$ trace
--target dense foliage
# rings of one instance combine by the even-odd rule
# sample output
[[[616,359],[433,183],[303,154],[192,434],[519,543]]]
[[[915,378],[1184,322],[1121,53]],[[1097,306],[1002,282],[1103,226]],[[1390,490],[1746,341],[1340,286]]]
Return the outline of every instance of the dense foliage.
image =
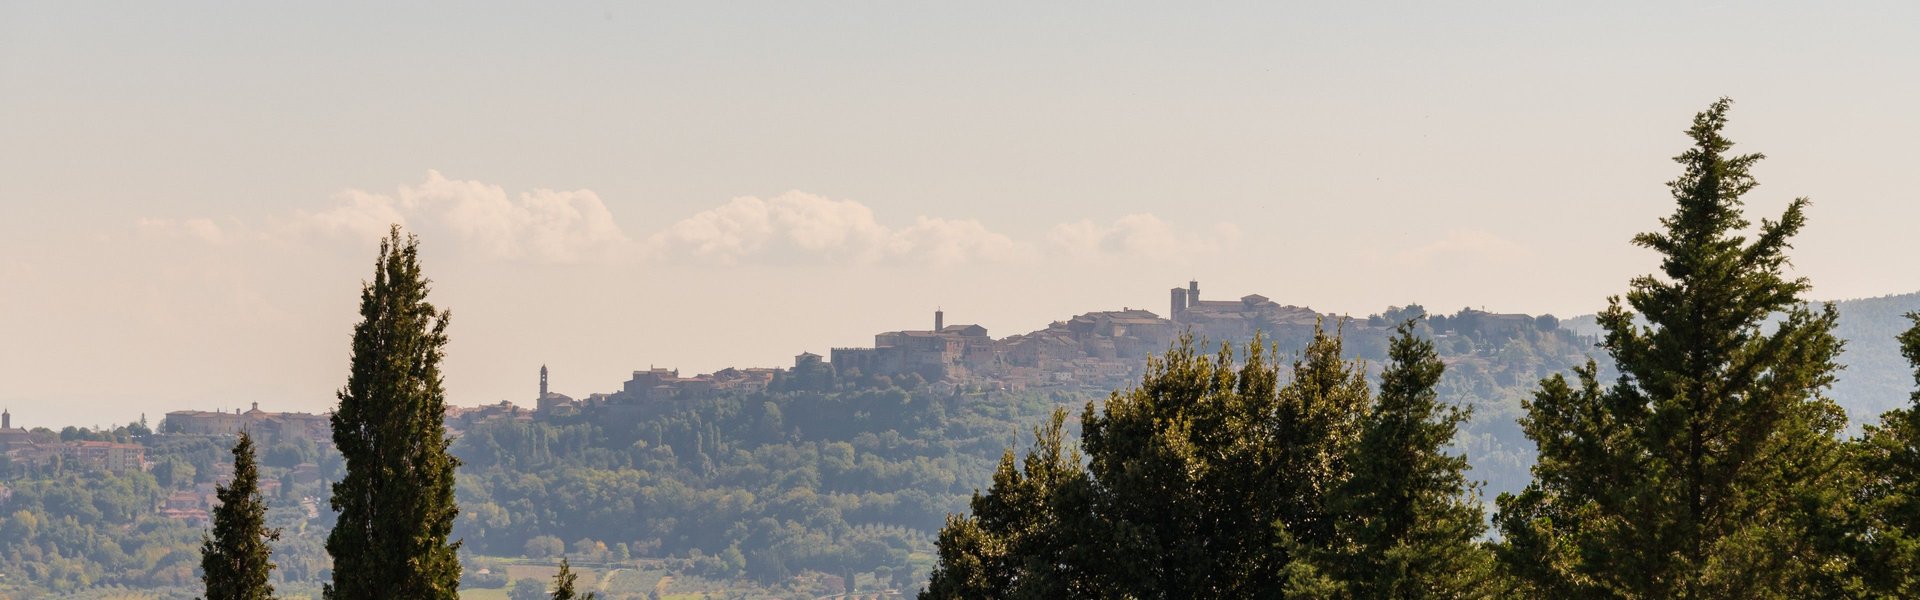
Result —
[[[992,470],[991,455],[1013,441],[1012,423],[1030,422],[1063,399],[1005,394],[945,396],[872,389],[845,392],[785,391],[659,405],[624,419],[582,416],[557,418],[549,422],[493,421],[463,432],[453,449],[463,460],[459,501],[464,509],[456,530],[470,549],[481,554],[601,560],[650,557],[687,557],[701,574],[777,582],[806,570],[837,573],[883,569],[907,582],[909,571],[925,571],[910,558],[931,548],[931,533]]]
[[[0,507],[0,573],[8,574],[0,590],[26,597],[71,593],[88,589],[167,590],[170,595],[185,598],[200,593],[202,525],[161,515],[154,510],[175,493],[213,495],[228,466],[233,438],[150,435],[131,439],[147,446],[151,472],[86,471],[69,467],[19,470],[1,485],[11,492]],[[273,546],[276,588],[286,589],[286,582],[312,581],[323,573],[328,562],[321,546],[330,514],[321,503],[318,518],[309,519],[301,507],[302,497],[324,497],[323,483],[298,483],[287,469],[298,463],[338,464],[310,444],[269,443],[266,454],[293,461],[285,467],[262,464],[260,480],[278,482],[277,490],[265,496],[267,526],[286,532]],[[327,478],[327,466],[321,466],[315,476]]]
[[[1778,221],[1763,221],[1752,241],[1743,236],[1742,196],[1757,185],[1747,170],[1761,155],[1728,155],[1732,144],[1722,134],[1729,102],[1722,100],[1697,117],[1689,133],[1696,145],[1677,158],[1685,173],[1669,184],[1678,206],[1661,231],[1640,235],[1633,241],[1662,255],[1661,275],[1635,278],[1624,302],[1615,297],[1600,317],[1605,349],[1622,375],[1610,386],[1603,386],[1592,364],[1577,371],[1577,384],[1558,374],[1543,382],[1521,423],[1541,451],[1533,483],[1523,493],[1501,496],[1499,522],[1506,541],[1502,556],[1529,596],[1608,596],[1636,598],[1810,597],[1837,594],[1845,563],[1822,538],[1853,485],[1839,437],[1846,415],[1820,392],[1834,381],[1841,344],[1833,334],[1837,317],[1831,306],[1815,310],[1801,297],[1810,284],[1783,274],[1791,240],[1804,224],[1805,200],[1794,200]]]
[[[970,515],[951,517],[939,538],[939,562],[923,598],[1156,598],[1321,596],[1351,594],[1363,597],[1462,597],[1485,595],[1492,585],[1492,555],[1476,540],[1485,526],[1463,475],[1465,459],[1444,452],[1464,414],[1439,402],[1433,390],[1444,367],[1410,321],[1393,340],[1380,400],[1376,401],[1361,367],[1342,358],[1340,338],[1318,334],[1288,370],[1256,339],[1238,357],[1224,348],[1213,358],[1195,353],[1189,339],[1155,361],[1138,387],[1113,394],[1101,408],[1088,404],[1083,414],[1085,461],[1063,438],[1064,411],[1040,432],[1022,464],[1006,452],[990,489],[973,497]]]
[[[1874,594],[1889,597],[1913,597],[1920,594],[1920,391],[1913,391],[1909,407],[1885,412],[1877,426],[1870,426],[1858,444],[1861,472],[1865,480],[1856,550],[1863,574],[1861,585]],[[1897,340],[1902,353],[1913,371],[1913,384],[1920,387],[1920,313],[1909,313],[1910,326]]]
[[[1436,391],[1445,370],[1430,341],[1417,338],[1410,320],[1393,340],[1388,365],[1380,380],[1378,398],[1372,412],[1363,419],[1350,477],[1332,490],[1328,503],[1337,516],[1335,542],[1318,559],[1321,569],[1355,598],[1484,598],[1493,594],[1492,554],[1477,541],[1485,529],[1485,513],[1465,475],[1469,467],[1467,457],[1446,452],[1461,425],[1469,421],[1471,409],[1443,402]]]
[[[259,475],[252,437],[243,431],[233,449],[233,476],[230,482],[216,487],[219,504],[212,514],[212,530],[202,543],[201,558],[202,574],[207,600],[267,600],[273,597],[273,588],[269,580],[273,568],[270,543],[279,538],[279,532],[266,526],[266,506],[259,488]]]
[[[570,561],[562,559],[558,572],[554,575],[554,590],[550,596],[551,600],[593,600],[598,596],[594,593],[578,594],[575,589],[578,575],[572,571]]]
[[[362,287],[360,309],[363,321],[354,328],[350,374],[332,418],[333,443],[345,462],[345,477],[332,486],[331,507],[340,514],[326,544],[333,563],[333,577],[325,596],[337,600],[403,598],[412,600],[456,598],[461,569],[456,553],[459,543],[448,543],[457,510],[454,500],[456,459],[449,454],[442,421],[446,405],[440,365],[446,344],[449,315],[427,302],[429,285],[419,266],[417,238],[402,238],[396,225],[381,246],[373,279]]]

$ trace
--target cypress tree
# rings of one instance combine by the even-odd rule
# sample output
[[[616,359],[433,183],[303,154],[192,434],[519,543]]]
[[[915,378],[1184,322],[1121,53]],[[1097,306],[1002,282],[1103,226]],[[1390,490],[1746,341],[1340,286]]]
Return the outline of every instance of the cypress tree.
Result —
[[[1524,492],[1499,498],[1502,561],[1531,597],[1724,598],[1817,597],[1835,593],[1830,575],[1845,570],[1841,560],[1819,548],[1813,531],[1844,498],[1848,471],[1837,435],[1845,423],[1844,412],[1820,394],[1833,380],[1841,344],[1832,333],[1837,317],[1831,305],[1815,310],[1802,298],[1810,283],[1784,274],[1791,240],[1804,225],[1805,198],[1792,201],[1778,221],[1763,220],[1749,241],[1741,197],[1757,185],[1748,170],[1762,155],[1731,155],[1732,142],[1722,135],[1730,102],[1723,99],[1696,116],[1688,133],[1695,145],[1677,158],[1684,173],[1668,185],[1678,206],[1659,231],[1638,235],[1633,241],[1662,255],[1660,274],[1634,278],[1624,301],[1614,296],[1598,319],[1606,333],[1601,345],[1621,372],[1617,380],[1603,388],[1595,364],[1576,370],[1577,385],[1558,375],[1541,382],[1521,422],[1540,450],[1533,481]]]
[[[1353,461],[1353,476],[1333,492],[1330,504],[1339,516],[1340,544],[1319,569],[1341,583],[1356,598],[1467,598],[1492,596],[1493,555],[1476,540],[1485,531],[1484,513],[1465,474],[1469,466],[1465,455],[1447,455],[1443,448],[1452,441],[1459,425],[1467,421],[1471,410],[1440,402],[1435,388],[1445,370],[1430,341],[1417,337],[1414,320],[1401,324],[1389,346],[1389,357],[1373,411],[1364,419]]]
[[[394,227],[381,245],[373,280],[363,285],[360,307],[361,321],[353,331],[350,374],[332,419],[333,439],[347,467],[344,478],[332,486],[331,506],[340,516],[326,543],[333,560],[333,581],[323,591],[332,600],[388,599],[456,599],[460,569],[456,554],[459,542],[447,542],[457,511],[453,494],[456,459],[450,455],[443,425],[445,401],[440,364],[443,357],[449,314],[427,302],[429,283],[418,263],[418,240]]]
[[[232,450],[234,470],[232,482],[215,488],[220,504],[213,512],[211,537],[203,536],[201,568],[207,600],[265,600],[273,597],[273,588],[268,582],[272,569],[270,542],[279,538],[279,531],[265,527],[266,506],[258,485],[258,474],[254,446],[250,436],[243,431]]]
[[[563,558],[559,570],[555,575],[555,588],[551,595],[551,600],[573,600],[578,597],[584,600],[592,600],[596,599],[596,594],[590,592],[583,596],[577,596],[575,589],[577,575],[571,571],[569,560]]]

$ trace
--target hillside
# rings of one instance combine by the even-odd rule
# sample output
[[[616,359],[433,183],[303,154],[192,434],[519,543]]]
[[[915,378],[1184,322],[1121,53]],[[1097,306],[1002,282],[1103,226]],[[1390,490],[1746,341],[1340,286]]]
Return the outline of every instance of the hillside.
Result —
[[[1096,404],[1145,362],[1144,345],[1176,343],[1166,322],[1124,311],[1081,315],[1004,341],[1024,363],[982,359],[964,351],[980,334],[969,326],[935,327],[952,333],[952,363],[887,362],[886,350],[868,349],[863,368],[842,369],[806,354],[791,369],[755,369],[692,377],[661,370],[635,373],[645,384],[580,400],[544,395],[536,410],[468,410],[458,420],[460,516],[455,534],[465,540],[469,590],[498,594],[511,574],[539,571],[563,555],[596,572],[648,574],[644,583],[608,576],[601,591],[628,591],[654,585],[760,596],[824,595],[841,591],[849,578],[866,590],[917,588],[931,567],[932,536],[950,512],[964,511],[969,494],[986,485],[1004,450],[1021,446],[1049,409]],[[46,441],[105,439],[143,444],[152,470],[132,473],[95,472],[56,463],[0,462],[6,493],[0,497],[0,570],[25,576],[0,583],[0,591],[74,592],[116,585],[186,596],[197,540],[194,527],[146,507],[202,493],[219,477],[224,436],[185,434],[163,423],[158,434],[133,425],[111,431],[38,431]],[[1515,422],[1538,379],[1568,370],[1595,354],[1592,316],[1570,319],[1464,311],[1429,316],[1423,329],[1449,366],[1440,392],[1475,409],[1459,440],[1487,499],[1525,486],[1534,451]],[[1237,347],[1258,331],[1282,354],[1298,353],[1317,321],[1345,335],[1347,356],[1378,370],[1390,324],[1427,311],[1414,304],[1355,319],[1248,297],[1188,312],[1199,345]],[[324,444],[278,442],[264,446],[267,474],[280,484],[269,498],[274,523],[289,533],[280,543],[283,591],[309,591],[328,572],[319,545],[332,521],[324,506],[324,480],[338,476],[339,458]],[[1920,302],[1920,293],[1839,302],[1847,368],[1833,392],[1858,424],[1906,401],[1913,380],[1891,337]],[[939,371],[1005,376],[956,385]],[[940,339],[925,332],[890,332],[880,339]]]

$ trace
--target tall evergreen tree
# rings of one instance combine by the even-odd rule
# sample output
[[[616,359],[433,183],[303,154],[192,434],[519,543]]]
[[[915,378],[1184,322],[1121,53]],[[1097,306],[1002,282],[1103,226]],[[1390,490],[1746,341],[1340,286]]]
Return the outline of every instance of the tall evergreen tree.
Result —
[[[255,450],[251,436],[243,431],[232,450],[234,471],[233,479],[228,484],[216,487],[216,494],[221,504],[213,512],[211,537],[203,537],[201,565],[207,600],[265,600],[273,597],[273,588],[269,583],[270,572],[275,568],[271,561],[270,542],[279,538],[279,531],[265,527],[266,505],[259,489]]]
[[[1357,598],[1469,598],[1493,596],[1493,555],[1477,539],[1485,531],[1484,512],[1465,474],[1469,467],[1465,456],[1444,453],[1460,425],[1468,420],[1471,410],[1440,402],[1436,387],[1445,369],[1431,342],[1417,336],[1415,320],[1403,322],[1389,346],[1389,362],[1383,374],[1376,405],[1362,424],[1359,442],[1353,454],[1353,475],[1333,492],[1329,505],[1341,516],[1339,541],[1320,569]]]
[[[346,466],[345,478],[333,484],[331,506],[340,514],[326,544],[333,561],[333,582],[325,588],[325,597],[336,600],[391,599],[456,599],[461,567],[456,556],[458,542],[447,542],[457,510],[454,498],[454,473],[459,461],[449,454],[443,423],[445,401],[441,371],[449,314],[428,303],[429,282],[419,266],[417,237],[403,237],[397,225],[381,245],[373,280],[363,285],[360,308],[362,320],[354,329],[350,374],[332,419],[333,438]]]
[[[1089,482],[1078,452],[1072,449],[1062,431],[1068,411],[1056,408],[1047,426],[1034,430],[1034,445],[1020,463],[1010,448],[1003,456],[988,492],[973,494],[970,515],[950,515],[936,542],[939,560],[922,597],[931,599],[1094,598],[1101,594],[1085,571],[1094,558],[1095,545],[1085,543],[1096,528],[1091,524],[1086,498]]]
[[[1561,375],[1542,381],[1521,424],[1540,449],[1533,482],[1524,492],[1499,498],[1503,562],[1534,597],[1719,598],[1816,597],[1836,593],[1832,574],[1846,570],[1842,560],[1820,549],[1812,532],[1845,497],[1846,463],[1837,435],[1846,422],[1843,411],[1820,394],[1833,380],[1841,344],[1832,333],[1837,317],[1831,305],[1815,310],[1802,299],[1810,284],[1784,274],[1791,239],[1804,225],[1805,198],[1792,201],[1778,221],[1763,220],[1750,241],[1740,199],[1757,185],[1748,170],[1762,155],[1729,155],[1733,143],[1722,135],[1730,102],[1723,99],[1697,116],[1688,132],[1695,145],[1677,158],[1684,173],[1668,185],[1678,206],[1660,230],[1633,239],[1662,255],[1661,274],[1634,278],[1624,303],[1616,296],[1599,316],[1606,349],[1621,375],[1604,389],[1594,364],[1576,371],[1577,386]]]
[[[575,590],[577,575],[571,571],[569,560],[563,558],[559,569],[554,578],[555,582],[555,587],[550,597],[554,600],[573,600],[577,598],[584,600],[592,600],[596,599],[596,594],[590,592],[582,596],[578,596]]]
[[[1877,426],[1868,426],[1859,446],[1865,491],[1860,529],[1859,574],[1869,593],[1885,597],[1920,597],[1920,390],[1916,390],[1909,407],[1885,412]],[[1908,314],[1915,324],[1898,337],[1902,352],[1915,368],[1915,384],[1920,386],[1920,313]]]

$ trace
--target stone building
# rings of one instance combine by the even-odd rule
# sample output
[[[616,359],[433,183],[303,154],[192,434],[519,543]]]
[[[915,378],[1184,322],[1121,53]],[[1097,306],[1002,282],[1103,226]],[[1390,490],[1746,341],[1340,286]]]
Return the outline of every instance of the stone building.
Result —
[[[1321,315],[1309,308],[1279,304],[1262,295],[1250,294],[1235,300],[1201,300],[1197,281],[1190,281],[1186,288],[1174,288],[1172,292],[1172,322],[1182,330],[1191,331],[1196,337],[1211,342],[1243,342],[1252,338],[1256,332],[1264,332],[1270,338],[1309,336]]]
[[[634,371],[631,378],[623,384],[622,391],[618,395],[621,400],[629,402],[657,401],[685,397],[690,398],[703,396],[711,390],[711,380],[698,377],[684,378],[680,376],[678,369],[670,369],[653,367],[645,371]]]
[[[830,361],[842,376],[857,372],[866,376],[917,374],[929,381],[960,381],[986,372],[994,365],[998,348],[985,328],[976,324],[945,326],[943,311],[935,311],[934,329],[893,331],[876,334],[873,348],[832,348]]]
[[[10,410],[0,408],[0,455],[10,450],[32,444],[32,437],[29,431],[23,428],[12,428]]]
[[[248,411],[176,411],[167,413],[161,430],[166,433],[197,435],[236,435],[244,430],[266,443],[297,440],[323,441],[331,439],[331,414],[268,412],[261,409],[256,401]]]

